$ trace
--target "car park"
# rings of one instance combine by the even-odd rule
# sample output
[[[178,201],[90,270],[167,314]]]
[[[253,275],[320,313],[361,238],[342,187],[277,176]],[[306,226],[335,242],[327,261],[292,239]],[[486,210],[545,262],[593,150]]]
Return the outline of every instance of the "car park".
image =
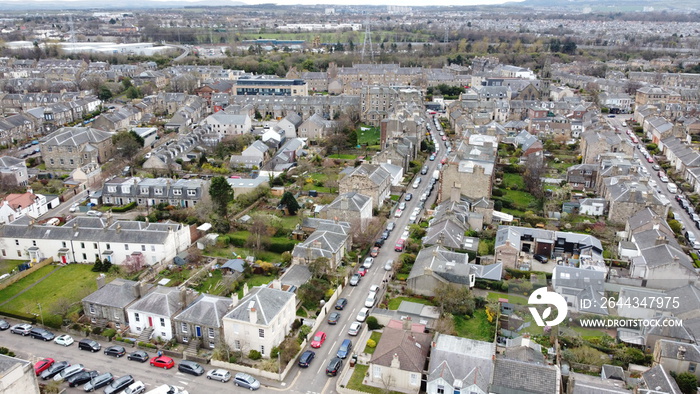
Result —
[[[114,376],[108,372],[99,375],[93,378],[83,386],[84,391],[90,392],[108,385],[114,380]]]
[[[122,346],[114,345],[116,346],[111,346],[105,349],[104,352],[105,355],[111,356],[119,358],[125,355],[126,351],[124,347]]]
[[[345,298],[339,298],[336,302],[335,309],[338,310],[343,310],[347,304],[347,299]]]
[[[146,387],[144,383],[140,381],[135,381],[124,390],[124,394],[141,394],[145,392],[146,388]]]
[[[151,365],[155,367],[167,369],[173,368],[175,364],[172,358],[165,356],[158,356],[151,359],[150,364]]]
[[[182,360],[178,365],[178,371],[196,376],[201,376],[205,371],[203,367],[199,363],[189,360]]]
[[[210,370],[207,374],[207,379],[213,380],[217,380],[224,383],[228,382],[231,378],[231,375],[229,371],[222,369],[212,369],[214,370]]]
[[[360,267],[358,270],[358,274],[363,277],[365,276],[368,270],[368,269],[364,267]]]
[[[260,388],[260,382],[252,376],[244,373],[237,373],[234,378],[234,385],[238,386],[252,390],[256,390]]]
[[[37,361],[34,365],[35,375],[39,376],[42,372],[46,370],[50,367],[55,363],[55,360],[51,358],[44,358],[44,359]]]
[[[389,261],[388,259],[384,266],[384,270],[387,271],[391,271],[393,268],[394,261],[391,258]]]
[[[327,320],[328,324],[333,325],[337,324],[340,318],[341,314],[337,312],[334,312],[330,313],[328,318]]]
[[[67,378],[65,381],[68,383],[69,387],[75,387],[84,384],[88,382],[93,378],[99,375],[99,372],[94,370],[88,371],[84,370]]]
[[[374,259],[373,257],[367,257],[364,261],[362,267],[369,269],[373,265]]]
[[[352,341],[349,339],[344,339],[339,348],[337,352],[337,357],[344,359],[347,357],[352,348]]]
[[[361,278],[361,275],[359,274],[353,274],[350,279],[349,282],[350,286],[356,286],[358,285]]]
[[[61,361],[59,362],[55,362],[41,373],[40,376],[43,380],[47,380],[52,378],[59,373],[71,365],[68,361]]]
[[[29,335],[33,327],[32,325],[28,324],[16,324],[9,329],[11,333],[20,335],[25,336]]]
[[[311,341],[310,346],[313,348],[320,348],[325,341],[326,339],[326,333],[322,331],[318,331],[314,336]]]
[[[353,336],[357,336],[361,330],[362,326],[362,323],[355,321],[350,324],[348,331],[348,335]]]
[[[55,334],[45,329],[39,327],[35,327],[30,330],[29,336],[33,338],[34,339],[38,339],[46,341],[51,341],[55,338]]]
[[[364,322],[368,316],[369,314],[369,309],[366,307],[362,308],[362,310],[361,308],[356,317],[356,320],[360,322]]]
[[[96,341],[91,339],[85,339],[79,340],[78,347],[81,350],[87,350],[93,352],[99,351],[101,349],[101,345]]]
[[[56,337],[54,340],[55,343],[64,346],[70,346],[73,342],[74,344],[74,339],[69,335],[68,334],[64,334]]]
[[[53,380],[58,381],[63,381],[81,372],[85,371],[84,365],[80,364],[76,364],[69,366],[64,369],[59,373],[54,376]]]
[[[300,357],[298,362],[298,366],[304,368],[308,367],[313,359],[315,358],[315,352],[314,352],[310,350],[306,350]]]
[[[342,369],[342,359],[335,357],[329,363],[326,369],[326,375],[331,376],[336,376],[338,372]]]
[[[148,361],[149,357],[148,353],[147,353],[141,350],[130,353],[127,357],[128,360],[142,362],[142,363]]]

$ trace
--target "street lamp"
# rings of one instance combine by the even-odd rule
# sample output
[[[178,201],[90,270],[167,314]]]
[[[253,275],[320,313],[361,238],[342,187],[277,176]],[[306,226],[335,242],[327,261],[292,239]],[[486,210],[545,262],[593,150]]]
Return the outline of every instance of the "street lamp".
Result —
[[[37,305],[39,309],[39,314],[41,319],[41,323],[43,327],[44,323],[42,308],[40,303],[37,303]]]

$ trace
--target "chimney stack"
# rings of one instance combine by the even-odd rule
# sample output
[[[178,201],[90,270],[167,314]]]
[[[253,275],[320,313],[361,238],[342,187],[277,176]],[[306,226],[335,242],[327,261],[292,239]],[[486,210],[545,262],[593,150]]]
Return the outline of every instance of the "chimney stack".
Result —
[[[248,305],[249,313],[249,320],[251,324],[257,324],[258,319],[257,315],[257,311],[255,307],[255,301],[250,301]]]
[[[96,278],[98,290],[105,286],[105,280],[106,278],[104,274],[101,274]]]
[[[232,302],[230,306],[230,308],[232,308],[236,307],[239,301],[238,294],[237,292],[233,292],[231,296]]]
[[[400,369],[400,363],[399,358],[397,353],[394,353],[391,363],[391,368]]]

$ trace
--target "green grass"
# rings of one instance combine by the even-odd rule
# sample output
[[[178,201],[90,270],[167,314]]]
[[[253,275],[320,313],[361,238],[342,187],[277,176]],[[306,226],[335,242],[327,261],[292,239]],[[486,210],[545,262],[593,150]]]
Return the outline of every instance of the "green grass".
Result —
[[[355,160],[357,157],[356,155],[348,154],[335,154],[328,156],[328,158],[335,159],[351,160]]]
[[[16,268],[18,265],[29,262],[26,260],[17,260],[7,259],[3,259],[1,260],[0,261],[0,275],[7,273],[11,273],[14,268]]]
[[[315,190],[320,193],[337,193],[339,188],[335,187],[332,191],[330,187],[322,186],[317,186],[312,183],[311,183],[303,185],[303,189],[304,191]]]
[[[602,331],[592,329],[584,328],[576,326],[571,326],[573,327],[569,327],[572,329],[583,337],[592,337],[590,336],[600,337],[606,335],[606,333]]]
[[[380,136],[380,132],[379,128],[373,127],[369,127],[371,128],[368,130],[357,129],[357,140],[358,144],[363,145],[377,145],[379,141]],[[366,127],[365,125],[361,127]]]
[[[353,372],[347,384],[347,388],[358,391],[373,394],[402,394],[393,390],[388,392],[382,388],[364,385],[363,381],[368,371],[369,366],[367,365],[356,364]]]
[[[382,335],[382,333],[375,331],[373,331],[369,339],[374,340],[377,345],[378,345]],[[370,347],[365,344],[365,346],[364,353],[371,354],[373,354],[376,349],[376,345],[374,349]]]
[[[9,286],[0,292],[0,303],[4,302],[41,278],[46,275],[56,267],[52,265],[47,265],[32,273],[20,280]]]
[[[406,301],[413,302],[425,305],[435,305],[429,300],[419,298],[407,297],[395,297],[390,300],[388,304],[388,310],[397,310],[399,307],[402,301]]]
[[[485,310],[484,309],[480,309],[474,312],[474,316],[471,318],[459,315],[455,315],[453,319],[456,331],[458,336],[478,340],[491,342],[494,338],[495,330],[495,326],[488,322]]]
[[[211,277],[207,277],[201,284],[197,286],[196,290],[202,293],[214,294],[218,294],[218,291],[215,292],[214,290],[223,277],[223,274],[221,270],[213,270],[215,271],[210,271]]]
[[[525,187],[524,182],[522,175],[513,173],[504,173],[502,187],[505,188],[517,189],[521,189]]]
[[[498,300],[499,298],[503,298],[508,299],[508,303],[519,305],[528,305],[528,300],[524,297],[516,295],[504,293],[494,292],[489,292],[487,296],[487,300]]]
[[[524,191],[512,190],[504,190],[504,196],[501,198],[505,201],[509,201],[514,209],[525,211],[529,210],[530,206],[535,204],[536,200],[531,194]]]
[[[254,275],[249,278],[246,281],[249,290],[255,287],[266,284],[270,283],[275,277],[271,275],[272,276],[258,275]],[[238,291],[239,300],[243,297],[243,287],[242,284]]]

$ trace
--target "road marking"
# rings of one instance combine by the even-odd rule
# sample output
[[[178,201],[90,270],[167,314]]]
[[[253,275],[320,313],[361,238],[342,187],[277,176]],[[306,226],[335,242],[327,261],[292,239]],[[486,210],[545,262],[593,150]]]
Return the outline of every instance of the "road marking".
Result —
[[[318,375],[321,371],[323,367],[324,363],[322,363],[319,367],[318,371],[317,369],[317,373]]]
[[[336,339],[331,347],[334,348],[335,348],[335,347],[337,343],[337,339]]]
[[[328,388],[328,386],[331,382],[334,379],[330,378],[329,378],[321,391],[321,393],[325,393],[327,388]]]
[[[347,323],[346,323],[341,330],[341,334],[346,331]]]

